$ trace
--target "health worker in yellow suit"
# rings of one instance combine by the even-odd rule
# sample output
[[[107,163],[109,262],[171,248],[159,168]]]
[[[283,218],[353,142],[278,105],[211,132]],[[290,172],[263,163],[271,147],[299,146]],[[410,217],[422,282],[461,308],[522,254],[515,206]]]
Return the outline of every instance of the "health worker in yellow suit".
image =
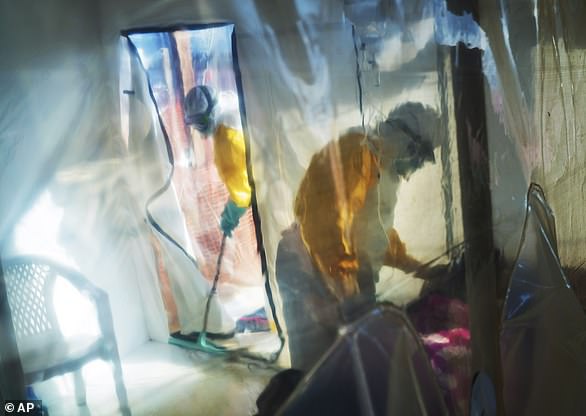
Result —
[[[314,155],[298,189],[294,207],[295,215],[303,242],[329,289],[338,300],[346,299],[360,293],[362,282],[359,275],[364,274],[370,280],[376,279],[379,269],[384,265],[424,277],[430,272],[421,263],[408,254],[406,247],[393,226],[394,212],[399,184],[427,162],[434,162],[434,138],[437,134],[438,116],[434,110],[419,103],[408,102],[398,107],[390,113],[388,117],[366,134],[360,129],[352,129],[338,139],[331,142]]]
[[[213,89],[207,86],[200,85],[191,89],[186,96],[184,103],[185,118],[186,124],[196,129],[204,138],[212,137],[214,141],[214,161],[220,177],[227,188],[230,196],[221,216],[221,228],[225,235],[230,236],[251,203],[251,189],[248,178],[246,163],[246,153],[245,142],[239,119],[238,108],[224,109],[219,108],[217,97]]]
[[[336,338],[338,327],[345,321],[350,320],[375,301],[375,285],[379,271],[384,265],[396,268],[420,278],[431,278],[442,271],[424,265],[410,254],[393,225],[399,185],[427,162],[435,162],[434,149],[438,144],[438,115],[434,110],[419,103],[407,102],[392,110],[385,119],[365,132],[362,128],[351,129],[328,144],[313,156],[298,189],[294,206],[295,224],[283,232],[277,253],[276,270],[288,335],[292,367],[308,371]]]

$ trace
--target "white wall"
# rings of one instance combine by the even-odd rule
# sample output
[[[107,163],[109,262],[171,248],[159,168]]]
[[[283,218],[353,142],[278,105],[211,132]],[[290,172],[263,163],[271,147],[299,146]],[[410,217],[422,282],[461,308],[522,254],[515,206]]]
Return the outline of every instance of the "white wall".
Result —
[[[0,1],[0,82],[2,89],[0,105],[0,234],[3,244],[2,257],[19,252],[43,254],[66,253],[72,263],[109,294],[119,346],[124,353],[141,344],[148,338],[139,293],[135,268],[136,256],[153,256],[143,249],[134,213],[135,209],[126,188],[124,168],[124,151],[116,130],[107,121],[111,113],[104,82],[109,64],[104,60],[97,3],[92,1],[44,1]],[[20,247],[15,242],[15,232],[10,229],[47,193],[63,215],[59,219],[50,212],[39,222],[53,229],[53,236],[42,236],[39,226],[20,230]]]

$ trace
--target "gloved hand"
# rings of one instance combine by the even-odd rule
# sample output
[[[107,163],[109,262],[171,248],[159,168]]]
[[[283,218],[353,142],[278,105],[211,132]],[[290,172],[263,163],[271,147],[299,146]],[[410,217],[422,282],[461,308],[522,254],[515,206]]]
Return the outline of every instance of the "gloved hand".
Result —
[[[220,226],[224,234],[231,238],[232,232],[236,227],[239,223],[240,217],[247,211],[247,207],[240,207],[235,204],[231,199],[229,199],[221,215],[221,222]]]
[[[449,270],[448,265],[444,265],[440,264],[441,265],[427,266],[422,268],[416,271],[415,276],[418,278],[423,279],[428,281],[432,281],[435,279],[440,279],[446,276]]]

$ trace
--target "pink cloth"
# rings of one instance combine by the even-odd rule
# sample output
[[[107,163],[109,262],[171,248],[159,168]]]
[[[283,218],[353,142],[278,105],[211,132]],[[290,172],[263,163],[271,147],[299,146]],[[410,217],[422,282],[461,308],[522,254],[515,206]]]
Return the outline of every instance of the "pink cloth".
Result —
[[[469,399],[471,378],[470,369],[470,334],[468,328],[455,328],[449,330],[423,335],[422,340],[427,353],[430,358],[432,367],[438,378],[438,383],[451,414],[467,415]]]
[[[469,399],[471,380],[470,359],[471,355],[468,306],[460,300],[437,294],[433,294],[421,300],[411,317],[415,327],[420,334],[423,344],[428,355],[433,369],[436,374],[439,386],[442,391],[446,404],[452,415],[468,415]]]

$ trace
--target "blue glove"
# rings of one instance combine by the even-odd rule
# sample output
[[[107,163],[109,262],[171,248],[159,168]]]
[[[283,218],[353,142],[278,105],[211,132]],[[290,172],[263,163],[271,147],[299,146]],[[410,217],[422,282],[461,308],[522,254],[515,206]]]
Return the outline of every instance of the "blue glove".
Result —
[[[230,198],[225,206],[224,210],[221,216],[221,228],[224,234],[231,238],[232,234],[232,231],[236,228],[239,223],[240,217],[247,211],[247,207],[238,207]]]

